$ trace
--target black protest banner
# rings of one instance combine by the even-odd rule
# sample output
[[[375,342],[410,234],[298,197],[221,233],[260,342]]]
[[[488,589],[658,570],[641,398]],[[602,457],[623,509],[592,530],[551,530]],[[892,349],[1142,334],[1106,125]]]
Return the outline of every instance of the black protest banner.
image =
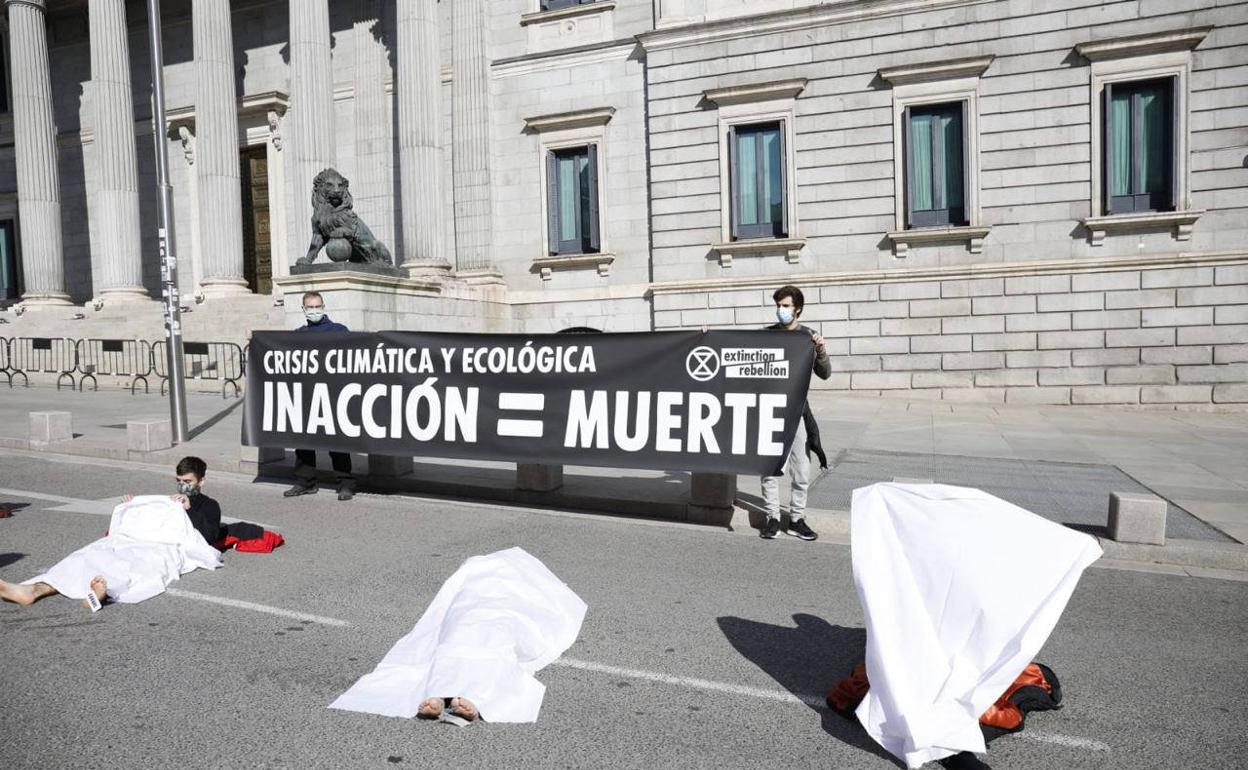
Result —
[[[255,332],[247,358],[244,444],[395,455],[770,475],[782,467],[802,415],[815,351],[808,333],[759,330],[607,334],[505,335],[398,332],[344,333]]]

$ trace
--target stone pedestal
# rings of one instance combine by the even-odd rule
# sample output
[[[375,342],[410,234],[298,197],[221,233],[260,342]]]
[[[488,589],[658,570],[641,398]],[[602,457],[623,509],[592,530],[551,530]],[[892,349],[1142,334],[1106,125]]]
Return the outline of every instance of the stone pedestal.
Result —
[[[127,431],[128,449],[133,452],[150,452],[170,448],[173,444],[172,440],[171,421],[167,419],[141,420],[127,422]]]
[[[737,476],[725,474],[693,473],[689,503],[687,509],[687,520],[691,522],[727,526],[732,525],[737,487]]]
[[[1111,539],[1118,542],[1164,545],[1168,503],[1163,499],[1154,495],[1139,493],[1116,493],[1110,493],[1108,521],[1108,534]]]
[[[525,463],[519,463],[516,470],[516,489],[521,491],[550,492],[563,487],[563,466]]]
[[[44,446],[54,443],[71,440],[73,436],[72,425],[72,413],[67,411],[43,411],[29,413],[30,440],[31,446]]]
[[[286,453],[284,449],[271,447],[258,447],[242,446],[240,452],[239,471],[242,473],[260,475],[265,466],[272,464],[279,465],[284,462]]]
[[[374,263],[340,262],[327,261],[304,265],[292,265],[290,269],[290,275],[295,276],[319,274],[327,274],[351,272],[372,275],[379,275],[400,277],[405,275],[404,270],[386,264]]]

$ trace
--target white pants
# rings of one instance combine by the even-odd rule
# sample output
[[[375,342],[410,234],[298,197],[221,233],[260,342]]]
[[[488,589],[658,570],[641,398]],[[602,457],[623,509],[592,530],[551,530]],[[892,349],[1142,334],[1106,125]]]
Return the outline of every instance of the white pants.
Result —
[[[785,474],[791,475],[792,481],[792,490],[790,510],[790,521],[798,521],[804,517],[810,480],[810,460],[806,453],[807,435],[803,419],[799,421],[795,437],[788,457],[780,476],[762,476],[762,487],[765,511],[768,518],[780,518],[780,505],[779,484]]]

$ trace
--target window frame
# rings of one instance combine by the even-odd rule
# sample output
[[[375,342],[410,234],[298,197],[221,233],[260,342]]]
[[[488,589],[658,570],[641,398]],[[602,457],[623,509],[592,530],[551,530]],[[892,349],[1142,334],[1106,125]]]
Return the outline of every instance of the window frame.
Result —
[[[548,146],[545,151],[545,173],[544,184],[546,192],[546,252],[548,256],[561,256],[597,254],[602,252],[601,236],[600,175],[600,151],[596,142],[554,147]],[[569,241],[556,238],[561,226],[559,204],[561,189],[558,168],[558,162],[561,154],[582,150],[587,157],[588,211],[588,222],[577,221],[578,238]],[[578,219],[583,210],[579,202],[581,195],[579,174],[576,181],[576,191]]]
[[[789,179],[787,129],[785,119],[750,123],[730,123],[728,127],[728,142],[729,164],[728,168],[730,238],[731,242],[766,239],[784,239],[789,237],[789,214],[790,202],[788,179]],[[761,151],[761,129],[776,128],[779,143],[780,169],[781,216],[779,223],[771,222],[748,225],[740,223],[738,219],[741,189],[738,185],[739,161],[738,136],[742,129],[759,129],[757,145]],[[762,154],[760,150],[755,156],[759,165],[755,191],[759,202],[760,211],[766,206],[762,193]]]
[[[1162,78],[1106,83],[1103,88],[1102,123],[1100,135],[1103,157],[1101,172],[1104,193],[1103,200],[1106,215],[1150,213],[1174,211],[1179,192],[1176,185],[1175,140],[1178,132],[1175,94],[1178,85],[1176,76]],[[1165,175],[1165,185],[1161,194],[1138,191],[1139,180],[1144,174],[1141,157],[1142,135],[1142,117],[1138,89],[1149,84],[1164,84],[1166,117],[1163,124],[1165,135],[1165,152],[1162,163]],[[1114,126],[1111,105],[1116,89],[1129,86],[1132,90],[1131,103],[1131,129],[1129,190],[1126,195],[1113,196],[1111,183],[1113,160],[1110,144]]]
[[[795,117],[796,92],[786,98],[738,102],[726,100],[720,103],[718,114],[721,228],[720,243],[725,244],[744,242],[764,243],[771,241],[800,240],[800,224],[796,190]],[[766,124],[776,122],[783,126],[781,138],[783,194],[782,222],[786,235],[781,237],[773,236],[735,238],[734,213],[735,190],[733,185],[731,141],[734,127]],[[801,88],[805,87],[805,81],[801,81]]]
[[[11,276],[12,282],[13,296],[9,297],[4,296],[4,286],[0,283],[0,303],[12,303],[20,300],[24,290],[20,248],[19,223],[16,214],[0,214],[0,239],[7,239],[7,253],[11,255],[13,271]]]
[[[971,225],[967,216],[968,180],[970,173],[968,158],[968,134],[967,130],[969,105],[966,99],[947,102],[908,103],[904,106],[902,120],[903,186],[903,197],[905,229],[942,228],[964,227]],[[962,151],[961,206],[955,209],[950,207],[927,209],[917,212],[912,208],[913,187],[914,181],[911,169],[913,164],[913,114],[915,110],[934,110],[947,107],[950,112],[959,111]],[[933,141],[932,164],[930,171],[935,171],[936,159],[944,149]]]
[[[590,5],[601,0],[537,0],[538,12],[543,12],[559,10],[585,5]]]
[[[556,257],[565,259],[572,255],[552,250],[551,214],[549,152],[593,145],[598,159],[595,173],[597,252],[588,253],[598,258],[594,263],[606,264],[609,272],[610,255],[607,183],[610,156],[606,129],[616,111],[614,107],[597,107],[569,112],[529,117],[525,119],[525,132],[537,138],[537,153],[535,157],[540,185],[541,238],[540,249],[535,258],[539,263]],[[548,278],[547,272],[542,270],[543,278]],[[600,274],[607,274],[600,265]]]

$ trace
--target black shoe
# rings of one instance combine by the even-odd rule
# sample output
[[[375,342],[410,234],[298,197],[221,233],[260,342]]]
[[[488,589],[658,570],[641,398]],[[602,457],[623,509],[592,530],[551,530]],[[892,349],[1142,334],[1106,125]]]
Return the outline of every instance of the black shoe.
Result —
[[[347,487],[339,487],[337,494],[337,499],[340,501],[350,501],[354,496],[354,490]]]
[[[310,485],[304,484],[297,484],[283,493],[285,497],[293,497],[318,493],[318,487],[315,483]]]
[[[803,540],[810,541],[816,540],[818,536],[806,523],[804,519],[799,519],[791,522],[785,530],[785,533]]]
[[[764,539],[774,539],[777,535],[780,529],[780,522],[778,518],[774,518],[768,517],[760,532],[760,537]]]

